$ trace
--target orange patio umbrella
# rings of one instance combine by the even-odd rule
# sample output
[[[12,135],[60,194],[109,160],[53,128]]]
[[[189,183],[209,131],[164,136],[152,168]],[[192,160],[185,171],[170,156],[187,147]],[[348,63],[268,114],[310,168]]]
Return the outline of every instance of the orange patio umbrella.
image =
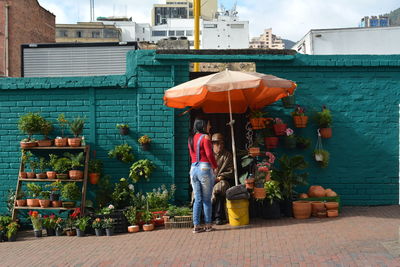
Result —
[[[231,130],[233,159],[234,163],[235,183],[238,184],[236,160],[236,153],[234,137],[232,113],[245,113],[248,108],[255,109],[259,109],[293,93],[296,87],[294,82],[271,75],[253,72],[243,72],[226,70],[221,72],[209,75],[195,79],[166,90],[164,96],[164,104],[169,107],[176,108],[183,108],[188,107],[195,108],[201,108],[206,113],[229,113]]]

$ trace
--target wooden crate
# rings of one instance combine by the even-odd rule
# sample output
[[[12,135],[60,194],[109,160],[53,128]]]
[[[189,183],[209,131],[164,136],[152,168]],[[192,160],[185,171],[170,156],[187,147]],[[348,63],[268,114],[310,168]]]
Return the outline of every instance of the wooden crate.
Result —
[[[168,216],[164,216],[164,219],[165,229],[182,228],[192,228],[193,226],[192,216],[176,216],[171,218]]]

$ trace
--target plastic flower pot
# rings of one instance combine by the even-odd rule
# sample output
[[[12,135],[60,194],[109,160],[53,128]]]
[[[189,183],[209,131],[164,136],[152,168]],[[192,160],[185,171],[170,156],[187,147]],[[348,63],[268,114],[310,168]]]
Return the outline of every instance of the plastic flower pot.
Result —
[[[95,184],[97,184],[100,178],[100,174],[98,173],[89,173],[89,179],[90,183],[94,185]]]
[[[266,148],[267,149],[272,149],[277,148],[279,142],[279,138],[277,137],[265,137],[264,140]]]
[[[150,143],[145,143],[141,144],[141,146],[143,151],[147,151],[150,150],[150,146],[151,148]]]
[[[81,231],[80,229],[76,229],[77,236],[80,237],[85,237],[85,231]]]
[[[318,162],[322,162],[323,160],[323,155],[321,154],[315,154],[315,160]]]
[[[332,128],[321,128],[319,129],[320,131],[321,137],[324,138],[331,138],[332,136]]]
[[[294,124],[296,128],[306,128],[308,120],[308,116],[293,116],[293,118]]]
[[[9,239],[8,237],[8,241],[11,242],[15,242],[17,238],[17,234],[13,234]]]
[[[42,237],[42,230],[34,230],[34,236],[37,238]]]
[[[280,136],[284,135],[287,128],[287,124],[282,124],[283,123],[279,124],[274,124],[273,127],[275,134],[275,135]]]
[[[103,230],[98,228],[96,228],[95,231],[96,236],[103,236]]]
[[[62,236],[63,234],[63,229],[59,228],[58,227],[55,231],[56,236]]]
[[[70,230],[66,230],[66,235],[69,236],[76,236],[76,230],[74,229],[68,229]]]
[[[50,228],[46,228],[46,232],[47,236],[55,236],[55,229]]]
[[[123,135],[128,135],[129,133],[129,128],[119,128],[120,134]]]
[[[106,233],[106,236],[113,236],[114,232],[114,229],[112,228],[107,228],[105,229]]]

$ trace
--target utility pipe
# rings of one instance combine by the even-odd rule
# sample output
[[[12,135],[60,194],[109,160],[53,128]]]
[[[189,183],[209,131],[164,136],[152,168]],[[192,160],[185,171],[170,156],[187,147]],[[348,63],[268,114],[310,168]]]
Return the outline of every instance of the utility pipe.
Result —
[[[201,0],[194,0],[194,49],[196,50],[200,49],[200,42],[199,38],[200,28],[200,22],[201,4]],[[195,72],[199,72],[199,63],[195,62],[197,63],[194,63],[194,70]]]
[[[8,24],[9,24],[8,20],[9,14],[8,16],[9,10],[9,4],[7,3],[5,3],[5,32],[4,49],[4,53],[5,55],[4,60],[5,76],[8,77],[9,75],[9,53],[8,49],[9,45],[9,33]]]

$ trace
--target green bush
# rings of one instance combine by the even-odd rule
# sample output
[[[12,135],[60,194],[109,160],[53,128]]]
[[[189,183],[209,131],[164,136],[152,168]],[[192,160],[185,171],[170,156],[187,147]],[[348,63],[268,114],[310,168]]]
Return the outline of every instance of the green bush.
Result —
[[[155,166],[150,160],[146,159],[142,160],[139,160],[131,165],[129,177],[136,183],[137,182],[141,179],[143,178],[147,180],[149,180],[150,175],[151,175],[155,168]]]
[[[119,145],[117,146],[113,149],[108,152],[108,156],[111,158],[115,158],[125,163],[129,163],[133,162],[134,158],[134,156],[132,152],[132,148],[131,146],[127,144],[122,144],[124,145]]]
[[[76,201],[80,199],[80,195],[81,193],[79,188],[76,184],[75,182],[71,182],[64,185],[61,191],[61,195],[64,200]]]
[[[27,134],[28,136],[28,140],[30,140],[31,139],[33,134],[39,134],[41,130],[41,126],[44,120],[44,118],[38,113],[28,113],[24,115],[23,115],[19,118],[18,125],[19,130],[23,133]]]

